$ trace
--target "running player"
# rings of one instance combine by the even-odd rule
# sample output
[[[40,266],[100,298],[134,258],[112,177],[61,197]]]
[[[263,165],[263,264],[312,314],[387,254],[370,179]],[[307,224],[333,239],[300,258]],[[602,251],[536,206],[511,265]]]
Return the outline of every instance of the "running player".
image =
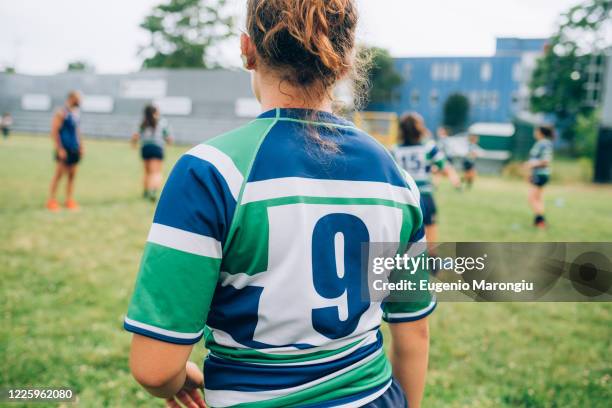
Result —
[[[437,242],[437,209],[433,195],[432,173],[436,171],[448,177],[451,182],[456,188],[460,188],[460,181],[453,167],[447,164],[445,155],[431,138],[421,115],[415,112],[404,114],[400,121],[400,144],[391,151],[400,166],[414,178],[421,194],[421,202],[427,241],[433,244]],[[435,251],[430,246],[430,252]]]
[[[81,100],[81,94],[77,91],[71,91],[68,95],[64,107],[57,110],[53,118],[51,128],[51,137],[54,143],[55,159],[57,163],[55,172],[52,178],[50,189],[50,196],[47,202],[47,208],[51,211],[59,211],[60,206],[56,198],[57,191],[59,183],[63,176],[67,175],[67,184],[65,205],[68,210],[78,210],[79,206],[74,197],[74,184],[78,166],[83,154],[83,144],[79,129],[79,108]]]
[[[468,146],[466,155],[463,161],[463,168],[464,172],[463,177],[463,182],[467,188],[471,189],[476,178],[477,174],[476,165],[476,159],[482,155],[482,150],[478,144],[479,137],[473,133],[468,136]]]
[[[216,407],[286,407],[290,406],[405,407],[418,408],[422,399],[428,355],[427,316],[436,304],[430,297],[417,302],[391,303],[374,301],[361,292],[361,245],[370,242],[397,242],[401,252],[410,241],[419,241],[423,235],[418,190],[411,178],[398,168],[383,146],[349,122],[331,113],[333,86],[353,71],[357,16],[355,0],[248,0],[247,5],[247,33],[240,38],[245,67],[252,72],[253,87],[264,113],[248,125],[194,147],[178,161],[161,195],[124,327],[133,333],[130,363],[133,375],[151,394],[168,399],[168,406],[205,406],[197,389],[204,379],[197,366],[187,362],[193,346],[204,335],[209,354],[204,362],[206,403]],[[384,353],[379,328],[382,318],[391,323],[393,369]]]
[[[143,182],[144,186],[143,197],[154,202],[157,198],[158,191],[161,187],[162,181],[162,167],[164,156],[164,150],[165,144],[172,141],[168,125],[166,120],[160,117],[158,108],[153,105],[147,105],[144,110],[143,119],[138,131],[133,134],[132,139],[132,145],[135,147],[140,139],[141,145],[141,155],[144,165],[144,175]]]
[[[534,132],[534,137],[536,141],[530,152],[530,158],[526,165],[531,174],[529,179],[531,185],[528,198],[529,203],[534,213],[534,226],[538,228],[545,228],[546,226],[543,192],[544,186],[548,183],[550,176],[550,167],[553,157],[553,147],[554,131],[552,127],[546,126],[539,126]]]

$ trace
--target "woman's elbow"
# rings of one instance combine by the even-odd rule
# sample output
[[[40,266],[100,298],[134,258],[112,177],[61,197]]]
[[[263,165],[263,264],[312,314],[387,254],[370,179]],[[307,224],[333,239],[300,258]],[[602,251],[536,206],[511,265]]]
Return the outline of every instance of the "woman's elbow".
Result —
[[[172,378],[171,374],[164,371],[136,362],[132,359],[130,361],[130,368],[132,376],[139,384],[148,389],[160,388],[167,384]]]

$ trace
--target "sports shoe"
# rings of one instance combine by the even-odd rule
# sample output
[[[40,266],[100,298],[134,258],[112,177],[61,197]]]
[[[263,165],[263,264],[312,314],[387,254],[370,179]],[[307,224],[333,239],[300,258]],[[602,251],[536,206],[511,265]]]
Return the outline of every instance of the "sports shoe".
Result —
[[[80,207],[76,201],[72,199],[66,201],[65,206],[68,210],[75,211],[80,209]]]
[[[55,199],[49,199],[46,204],[46,207],[49,211],[56,212],[60,211],[60,206],[57,200]]]

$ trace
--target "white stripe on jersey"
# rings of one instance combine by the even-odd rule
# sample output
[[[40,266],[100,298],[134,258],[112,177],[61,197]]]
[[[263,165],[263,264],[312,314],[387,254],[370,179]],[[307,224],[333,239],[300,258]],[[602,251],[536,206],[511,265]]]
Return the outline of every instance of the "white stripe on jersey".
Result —
[[[420,316],[426,314],[433,309],[436,305],[437,301],[435,295],[428,306],[418,311],[409,313],[387,313],[384,318],[393,319],[397,319],[412,318]]]
[[[211,237],[197,234],[161,224],[153,223],[151,227],[147,241],[155,244],[185,252],[206,257],[220,259],[222,256],[222,249],[221,242]]]
[[[123,321],[129,325],[162,335],[179,339],[194,340],[198,338],[203,334],[203,330],[196,333],[184,333],[173,331],[168,330],[160,328],[147,324],[136,321],[131,319],[126,316]]]
[[[238,198],[244,179],[244,178],[236,166],[231,158],[219,150],[211,146],[203,144],[201,144],[189,150],[186,154],[199,158],[212,164],[220,173],[227,183],[234,199],[238,202]]]
[[[366,181],[326,180],[295,177],[289,177],[246,183],[241,205],[259,201],[296,196],[338,198],[357,198],[388,199],[399,203],[420,206],[414,195],[408,188],[395,186],[387,183]]]

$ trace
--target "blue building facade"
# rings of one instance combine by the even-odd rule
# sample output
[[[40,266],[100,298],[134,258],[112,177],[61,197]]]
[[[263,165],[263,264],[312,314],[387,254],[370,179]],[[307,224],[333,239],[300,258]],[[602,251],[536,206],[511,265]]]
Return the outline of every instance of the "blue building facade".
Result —
[[[528,82],[536,61],[543,51],[546,43],[544,39],[497,38],[495,55],[488,57],[429,57],[399,58],[395,60],[396,68],[404,80],[399,91],[399,97],[391,103],[373,104],[368,109],[380,111],[393,111],[399,114],[408,111],[416,111],[422,115],[430,129],[434,130],[443,123],[443,106],[449,95],[459,92],[470,99],[470,112],[469,123],[480,122],[510,122],[515,114],[527,108],[528,96]]]

